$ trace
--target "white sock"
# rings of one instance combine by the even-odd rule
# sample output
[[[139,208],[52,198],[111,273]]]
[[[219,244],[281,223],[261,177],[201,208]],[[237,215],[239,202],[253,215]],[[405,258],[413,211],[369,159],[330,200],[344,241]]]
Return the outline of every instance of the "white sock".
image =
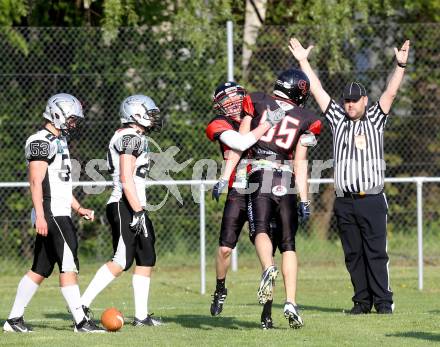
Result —
[[[80,292],[79,287],[76,283],[76,285],[72,285],[61,287],[61,291],[65,299],[74,319],[77,324],[81,322],[85,317],[83,309],[82,311]]]
[[[143,320],[147,317],[148,313],[148,302],[150,282],[150,277],[141,276],[141,275],[134,274],[132,278],[132,283],[134,291],[135,315],[137,319]]]
[[[8,319],[15,318],[23,316],[26,307],[39,287],[39,285],[34,282],[25,274],[18,284],[17,291],[14,303]]]
[[[105,264],[99,268],[94,277],[83,294],[81,298],[81,303],[89,308],[92,302],[99,293],[115,279],[115,276],[111,272],[106,264]]]

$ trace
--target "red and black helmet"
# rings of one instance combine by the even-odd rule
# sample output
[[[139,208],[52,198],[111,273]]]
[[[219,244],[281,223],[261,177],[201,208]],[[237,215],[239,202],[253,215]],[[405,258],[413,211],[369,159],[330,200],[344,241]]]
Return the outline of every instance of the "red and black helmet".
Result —
[[[301,70],[293,68],[282,72],[278,77],[275,84],[274,89],[274,94],[283,98],[287,98],[293,102],[298,106],[304,106],[309,96],[310,92],[310,82],[306,74]]]
[[[216,88],[212,97],[214,111],[219,115],[223,115],[231,118],[239,122],[242,111],[242,102],[247,93],[245,89],[240,85],[235,82],[230,81],[221,84]]]

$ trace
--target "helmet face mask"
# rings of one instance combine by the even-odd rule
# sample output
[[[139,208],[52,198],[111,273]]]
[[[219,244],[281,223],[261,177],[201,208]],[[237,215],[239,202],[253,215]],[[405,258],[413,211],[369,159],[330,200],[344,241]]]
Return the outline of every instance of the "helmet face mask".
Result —
[[[128,124],[132,123],[137,124],[141,126],[147,130],[160,131],[162,127],[163,123],[162,117],[160,115],[160,110],[155,104],[153,100],[147,96],[143,95],[133,95],[128,97],[121,103],[120,110],[121,124]]]
[[[61,131],[63,136],[69,137],[70,139],[79,137],[81,128],[82,128],[83,122],[83,118],[78,117],[74,116],[71,116],[66,119],[66,121],[62,126]]]
[[[278,77],[274,87],[274,94],[283,98],[287,98],[293,102],[298,106],[304,107],[310,93],[310,82],[308,78],[304,72],[300,70],[296,69],[290,69],[282,72]]]
[[[84,118],[82,106],[78,99],[72,95],[64,93],[60,93],[49,97],[43,117],[49,121],[56,129],[60,130],[62,135],[71,138],[79,135],[80,126]]]
[[[213,108],[217,115],[222,115],[230,118],[237,122],[241,122],[242,108],[242,104],[243,100],[246,95],[246,90],[235,82],[226,82],[217,87],[212,98],[213,102]]]

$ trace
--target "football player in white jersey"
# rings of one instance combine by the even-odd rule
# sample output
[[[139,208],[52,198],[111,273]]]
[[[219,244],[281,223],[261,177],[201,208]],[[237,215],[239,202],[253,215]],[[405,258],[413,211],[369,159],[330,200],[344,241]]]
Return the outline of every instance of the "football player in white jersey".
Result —
[[[86,317],[81,305],[79,288],[77,282],[77,275],[79,268],[77,253],[78,246],[77,242],[76,231],[71,219],[71,212],[72,208],[79,216],[93,220],[93,211],[82,207],[72,194],[71,164],[67,139],[78,133],[80,121],[84,118],[82,107],[79,101],[73,95],[61,93],[49,98],[43,117],[47,120],[39,131],[28,138],[25,147],[25,153],[28,165],[30,189],[33,203],[32,221],[37,233],[35,242],[34,257],[32,268],[24,276],[19,283],[14,303],[8,318],[3,327],[3,331],[27,333],[33,331],[24,321],[23,317],[25,309],[43,280],[51,275],[55,264],[58,264],[61,290],[75,322],[74,332],[105,332]]]
[[[120,274],[130,268],[135,259],[136,263],[132,279],[134,293],[135,315],[133,326],[154,326],[162,324],[160,319],[152,316],[148,310],[148,302],[151,273],[156,261],[155,245],[155,235],[152,223],[146,213],[146,178],[149,163],[148,142],[145,135],[147,131],[160,130],[162,123],[159,113],[159,109],[150,97],[143,95],[132,95],[124,100],[120,107],[121,126],[111,138],[107,154],[107,164],[113,179],[113,190],[106,209],[107,215],[112,231],[114,254],[112,260],[101,266],[81,298],[84,310],[89,317],[90,306],[95,297]]]

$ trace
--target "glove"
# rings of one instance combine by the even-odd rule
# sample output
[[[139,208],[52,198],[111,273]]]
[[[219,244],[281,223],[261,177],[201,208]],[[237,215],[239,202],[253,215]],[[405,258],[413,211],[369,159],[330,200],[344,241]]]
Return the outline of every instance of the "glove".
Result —
[[[309,220],[311,212],[310,210],[310,206],[311,202],[310,201],[306,201],[306,202],[301,201],[300,203],[299,201],[297,212],[298,212],[299,220],[301,223],[305,223]]]
[[[281,108],[280,107],[274,110],[270,110],[270,108],[271,107],[267,106],[266,113],[266,120],[271,126],[272,127],[279,123],[284,117],[285,115],[285,111]]]
[[[227,186],[228,185],[228,181],[223,179],[221,179],[214,185],[212,193],[212,199],[215,199],[218,203],[220,195],[222,192]]]
[[[132,222],[130,223],[130,227],[135,234],[136,235],[143,233],[145,237],[148,237],[148,232],[146,224],[146,212],[143,210],[134,213],[132,218]]]

